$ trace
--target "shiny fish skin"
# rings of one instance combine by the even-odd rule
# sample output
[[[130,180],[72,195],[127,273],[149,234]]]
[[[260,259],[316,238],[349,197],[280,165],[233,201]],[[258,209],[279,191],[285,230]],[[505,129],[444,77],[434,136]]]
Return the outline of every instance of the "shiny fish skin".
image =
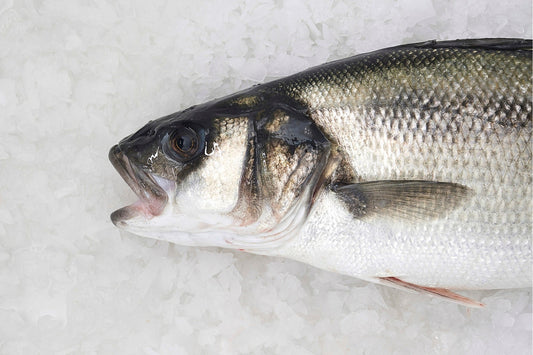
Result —
[[[447,181],[462,184],[474,190],[474,195],[467,204],[445,219],[423,223],[396,223],[394,228],[374,228],[353,238],[338,232],[340,225],[346,225],[347,232],[368,230],[359,222],[337,221],[330,211],[339,209],[333,196],[325,197],[332,200],[317,205],[300,239],[281,253],[302,260],[324,260],[316,249],[324,248],[341,258],[327,261],[323,267],[347,274],[373,276],[403,276],[404,280],[419,284],[455,288],[499,288],[528,286],[531,282],[531,177],[531,130],[532,126],[531,77],[531,51],[518,51],[453,48],[417,48],[411,46],[392,51],[384,51],[360,57],[356,60],[342,61],[299,75],[296,79],[278,83],[276,89],[291,96],[308,107],[309,115],[327,135],[334,138],[346,155],[356,181],[409,180]]]
[[[112,214],[114,224],[134,233],[186,245],[227,247],[259,254],[281,256],[373,282],[426,291],[466,304],[470,303],[444,289],[482,289],[531,287],[532,189],[532,73],[531,40],[485,39],[419,43],[395,47],[332,62],[155,120],[110,149],[110,159],[141,200]],[[151,188],[143,193],[142,186]]]

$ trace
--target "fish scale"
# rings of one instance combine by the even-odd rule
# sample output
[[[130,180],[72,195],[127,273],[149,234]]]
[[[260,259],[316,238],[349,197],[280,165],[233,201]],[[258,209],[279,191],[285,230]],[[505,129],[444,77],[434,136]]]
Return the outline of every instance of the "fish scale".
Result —
[[[531,285],[532,181],[532,73],[531,40],[487,39],[421,43],[390,48],[330,63],[157,119],[110,149],[110,160],[141,200],[111,214],[115,225],[135,233],[186,245],[227,247],[264,255],[283,256],[332,271],[391,286],[428,293],[470,306],[482,305],[448,290],[527,287]]]
[[[371,278],[377,275],[396,276],[417,284],[459,288],[487,288],[526,285],[531,280],[531,199],[523,196],[531,196],[531,95],[513,96],[519,93],[531,93],[531,53],[458,49],[421,49],[387,52],[301,74],[297,79],[276,83],[278,89],[304,104],[313,120],[341,146],[360,181],[411,179],[456,182],[470,187],[476,193],[468,203],[444,219],[424,223],[398,222],[384,233],[388,236],[376,247],[374,231],[366,233],[362,222],[346,217],[350,229],[356,231],[347,236],[331,233],[336,227],[327,222],[332,219],[330,201],[317,203],[300,237],[293,240],[294,246],[285,246],[281,254],[304,261],[339,272]],[[316,238],[323,238],[325,243],[338,248],[334,255],[350,255],[344,262],[315,256],[321,247]],[[314,249],[313,258],[299,258],[302,249]],[[484,269],[492,272],[494,279],[483,276]],[[326,193],[325,199],[337,200],[333,193]],[[449,270],[435,279],[436,270]],[[306,243],[306,235],[313,235],[312,242]],[[407,256],[418,254],[412,263]],[[368,259],[387,260],[383,263],[373,262]],[[485,248],[486,242],[499,248]],[[325,225],[330,225],[330,230],[324,232]],[[332,87],[332,82],[343,88]]]

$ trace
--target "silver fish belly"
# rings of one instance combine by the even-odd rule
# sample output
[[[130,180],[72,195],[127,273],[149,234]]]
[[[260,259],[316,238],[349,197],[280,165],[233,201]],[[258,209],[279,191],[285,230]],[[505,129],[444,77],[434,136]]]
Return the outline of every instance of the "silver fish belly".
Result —
[[[345,260],[331,259],[326,267],[344,273],[356,275],[401,277],[410,282],[439,287],[462,288],[499,288],[527,286],[531,284],[531,176],[531,70],[531,52],[519,55],[514,52],[452,47],[442,48],[410,47],[366,58],[343,66],[322,69],[301,78],[286,89],[309,106],[310,117],[329,135],[334,137],[343,151],[357,181],[412,180],[451,182],[468,187],[473,192],[464,205],[447,214],[445,218],[430,218],[406,216],[387,222],[391,214],[402,213],[384,210],[377,219],[389,226],[368,227],[369,223],[357,221],[330,223],[333,201],[327,201],[324,208],[315,210],[303,235],[328,239],[325,244],[339,248],[332,254],[346,256]],[[346,232],[370,230],[353,238],[338,234],[338,223],[346,223]],[[304,237],[296,243],[299,250],[314,249],[317,241],[306,243]],[[339,83],[332,88],[327,85],[332,82]]]
[[[115,212],[112,218],[116,225],[138,234],[188,245],[211,245],[291,258],[329,270],[388,285],[429,293],[473,306],[480,305],[447,290],[527,287],[531,285],[532,181],[532,65],[530,40],[490,39],[422,43],[395,47],[333,62],[153,121],[114,147],[109,154],[112,162],[141,199],[138,203]]]

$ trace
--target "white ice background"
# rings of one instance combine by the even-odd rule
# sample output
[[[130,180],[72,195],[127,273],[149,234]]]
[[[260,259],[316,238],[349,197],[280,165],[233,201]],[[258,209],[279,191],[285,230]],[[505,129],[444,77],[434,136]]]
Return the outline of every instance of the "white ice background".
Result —
[[[532,328],[531,290],[472,291],[463,293],[486,304],[484,309],[472,310],[423,295],[415,295],[327,272],[297,262],[213,248],[192,248],[146,239],[118,231],[109,220],[110,212],[134,201],[135,197],[107,160],[108,148],[143,125],[148,120],[331,60],[389,46],[425,40],[482,37],[531,37],[531,2],[527,0],[380,1],[360,0],[353,1],[239,0],[218,1],[124,0],[0,0],[0,354],[503,354],[531,354]]]

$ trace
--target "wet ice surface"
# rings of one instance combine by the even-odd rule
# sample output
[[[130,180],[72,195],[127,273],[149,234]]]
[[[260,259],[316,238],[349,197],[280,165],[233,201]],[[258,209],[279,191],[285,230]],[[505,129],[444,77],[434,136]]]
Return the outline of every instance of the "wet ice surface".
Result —
[[[290,354],[393,353],[405,354],[458,353],[531,353],[531,290],[477,291],[463,293],[487,304],[484,310],[471,310],[439,300],[385,288],[290,261],[217,249],[180,247],[119,232],[109,221],[109,213],[136,200],[106,158],[109,147],[150,120],[219,96],[328,61],[379,48],[415,41],[475,37],[531,37],[531,4],[526,1],[379,2],[355,1],[278,2],[258,1],[196,2],[138,1],[53,1],[31,2],[6,1],[0,4],[0,203],[0,354],[75,354],[280,353]]]

